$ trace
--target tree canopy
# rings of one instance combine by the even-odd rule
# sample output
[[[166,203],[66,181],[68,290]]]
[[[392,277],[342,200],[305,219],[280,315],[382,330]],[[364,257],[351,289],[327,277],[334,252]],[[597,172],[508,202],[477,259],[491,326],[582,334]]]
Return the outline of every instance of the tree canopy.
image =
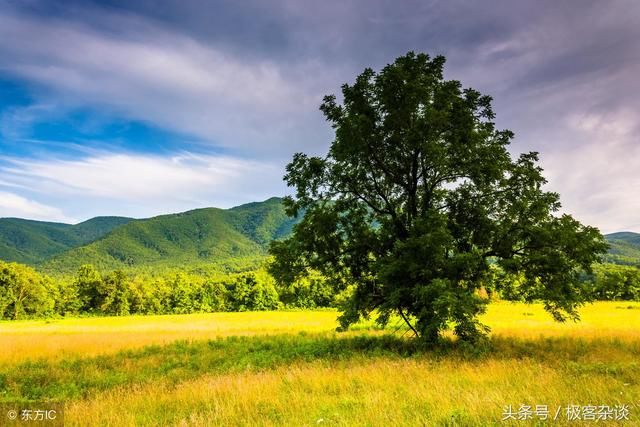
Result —
[[[608,247],[598,229],[586,226],[566,214],[560,214],[559,194],[543,189],[546,182],[534,151],[513,158],[508,149],[514,133],[496,129],[490,97],[443,77],[445,58],[409,52],[377,73],[368,68],[351,84],[342,85],[342,102],[334,95],[326,96],[320,108],[336,133],[327,156],[321,157],[296,153],[286,169],[285,182],[296,190],[284,203],[289,215],[305,214],[289,239],[273,243],[270,250],[274,260],[269,270],[280,283],[293,283],[306,275],[321,272],[338,290],[349,289],[351,293],[340,320],[343,328],[375,310],[382,324],[395,314],[403,318],[416,334],[432,342],[450,326],[461,339],[475,340],[485,329],[476,318],[484,311],[487,301],[480,289],[493,290],[508,282],[496,276],[518,277],[516,293],[525,300],[543,300],[546,309],[558,320],[577,317],[576,307],[594,296],[581,277]]]

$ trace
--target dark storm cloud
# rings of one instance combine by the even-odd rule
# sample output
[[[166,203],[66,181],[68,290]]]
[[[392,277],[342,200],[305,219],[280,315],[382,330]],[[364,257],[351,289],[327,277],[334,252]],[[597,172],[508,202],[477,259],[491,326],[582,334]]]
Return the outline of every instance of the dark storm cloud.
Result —
[[[640,230],[640,182],[636,171],[640,169],[637,134],[640,124],[640,83],[640,3],[631,0],[597,1],[364,1],[270,1],[140,0],[100,2],[87,1],[0,3],[0,19],[5,11],[4,43],[0,40],[0,70],[25,80],[74,105],[90,104],[113,110],[121,116],[142,120],[236,151],[244,157],[284,164],[293,151],[323,152],[329,144],[330,132],[317,109],[323,94],[338,92],[341,83],[350,82],[366,65],[378,69],[410,49],[448,57],[446,75],[494,96],[498,125],[512,129],[517,135],[512,151],[538,150],[550,179],[550,187],[561,192],[566,210],[608,231],[625,228]],[[42,106],[15,112],[11,117],[29,117]],[[86,59],[80,60],[72,55],[85,49]],[[3,126],[11,128],[10,119]]]

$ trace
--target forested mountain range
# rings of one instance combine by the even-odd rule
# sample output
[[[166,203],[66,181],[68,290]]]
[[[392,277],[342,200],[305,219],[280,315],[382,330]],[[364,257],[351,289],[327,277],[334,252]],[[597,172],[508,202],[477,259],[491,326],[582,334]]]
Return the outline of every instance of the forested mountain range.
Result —
[[[26,264],[34,265],[47,260],[70,249],[85,245],[103,236],[119,226],[126,224],[132,220],[131,218],[117,217],[97,217],[75,225],[28,220],[16,218],[0,218],[0,259],[6,261],[13,261]]]
[[[75,225],[10,218],[0,218],[0,259],[32,265],[48,271],[72,272],[83,264],[89,263],[103,269],[112,269],[130,267],[190,267],[239,259],[258,259],[265,256],[270,241],[288,236],[298,219],[287,218],[282,205],[282,199],[274,197],[262,202],[250,203],[229,209],[207,208],[143,219],[136,219],[120,217],[97,217]],[[621,232],[606,235],[611,247],[605,261],[621,264],[640,265],[640,233]]]
[[[289,235],[296,220],[286,216],[281,198],[272,198],[263,202],[251,203],[229,209],[207,208],[143,219],[100,217],[75,225],[31,221],[10,218],[0,219],[0,259],[34,265],[48,271],[73,271],[83,264],[89,263],[104,269],[149,266],[189,267],[238,258],[259,258],[265,256],[269,241]]]

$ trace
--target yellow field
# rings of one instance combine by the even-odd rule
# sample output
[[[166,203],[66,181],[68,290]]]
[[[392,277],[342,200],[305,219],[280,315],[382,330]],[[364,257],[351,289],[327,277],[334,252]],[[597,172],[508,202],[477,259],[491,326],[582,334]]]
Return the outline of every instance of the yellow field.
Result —
[[[284,312],[255,312],[116,317],[76,318],[55,320],[7,321],[0,322],[0,362],[15,362],[30,358],[64,358],[65,356],[77,354],[88,356],[141,347],[152,344],[162,344],[178,340],[194,340],[233,336],[260,335],[289,333],[329,331],[335,329],[337,312],[333,311],[302,311]]]
[[[557,419],[548,425],[640,425],[640,303],[614,302],[585,306],[580,323],[555,324],[539,305],[493,303],[483,321],[493,328],[491,344],[484,352],[453,346],[435,351],[414,349],[399,332],[395,338],[363,326],[347,334],[334,334],[336,312],[282,312],[73,319],[0,323],[0,379],[5,378],[6,389],[0,400],[9,401],[16,398],[49,398],[66,401],[66,420],[69,425],[406,425],[480,426],[489,425],[545,425],[536,415],[527,420],[502,422],[507,404],[516,411],[523,405],[546,405],[551,419],[559,408]],[[569,420],[565,413],[566,405],[628,407],[628,420]],[[27,358],[41,362],[26,363]]]

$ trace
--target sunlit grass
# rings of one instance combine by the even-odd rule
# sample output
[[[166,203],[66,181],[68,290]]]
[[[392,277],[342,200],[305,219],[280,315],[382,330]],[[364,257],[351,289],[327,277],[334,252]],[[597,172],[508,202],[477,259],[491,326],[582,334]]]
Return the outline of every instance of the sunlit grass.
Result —
[[[553,408],[570,404],[630,405],[632,420],[621,425],[640,425],[640,304],[624,302],[597,303],[581,309],[582,322],[558,324],[538,305],[503,303],[492,304],[483,319],[493,329],[490,344],[478,349],[451,344],[437,349],[425,349],[415,345],[402,328],[383,331],[371,330],[366,322],[347,334],[334,333],[336,311],[227,313],[167,316],[68,319],[0,323],[0,401],[53,399],[67,402],[66,419],[69,425],[443,425],[476,426],[499,425],[504,405],[543,404]],[[552,425],[582,425],[561,419]],[[535,425],[533,421],[513,425]],[[617,425],[610,421],[599,425]]]
[[[88,356],[112,352],[154,344],[162,344],[180,340],[198,340],[229,336],[275,334],[304,332],[327,332],[335,330],[338,312],[330,310],[320,311],[298,311],[219,313],[180,315],[72,318],[47,320],[0,321],[0,362],[15,362],[31,358],[58,358],[76,354]],[[582,307],[580,322],[556,323],[544,310],[540,304],[493,303],[481,320],[491,327],[493,335],[524,338],[551,336],[614,337],[627,340],[640,339],[640,303],[626,302],[600,302]]]
[[[609,302],[599,302],[583,306],[580,310],[580,321],[576,322],[570,321],[560,323],[553,320],[540,304],[528,304],[501,302],[490,305],[487,313],[481,319],[492,328],[493,335],[504,336],[511,336],[523,338],[546,336],[601,337],[609,338],[614,337],[633,340],[640,339],[640,302],[615,301]]]
[[[286,333],[329,331],[335,329],[337,312],[333,311],[282,311],[278,312],[255,312],[149,316],[104,317],[22,321],[0,321],[0,362],[16,362],[30,358],[61,358],[76,354],[88,356],[141,347],[153,344],[162,344],[180,340],[198,340],[229,336],[277,334]]]
[[[402,360],[375,358],[327,364],[322,362],[290,365],[273,370],[203,377],[174,386],[162,382],[149,386],[107,392],[93,398],[74,403],[68,409],[68,420],[71,425],[83,425],[88,418],[100,425],[124,426],[131,425],[192,425],[197,426],[220,425],[299,425],[444,426],[499,425],[504,405],[511,404],[516,407],[522,403],[549,405],[551,411],[573,402],[595,402],[613,405],[619,402],[637,402],[640,397],[640,388],[603,374],[584,376],[567,375],[563,370],[531,360],[518,361],[501,359],[476,361],[413,359]],[[560,419],[556,425],[581,425]],[[534,422],[519,422],[514,425],[530,425]],[[637,411],[640,405],[630,409]]]

